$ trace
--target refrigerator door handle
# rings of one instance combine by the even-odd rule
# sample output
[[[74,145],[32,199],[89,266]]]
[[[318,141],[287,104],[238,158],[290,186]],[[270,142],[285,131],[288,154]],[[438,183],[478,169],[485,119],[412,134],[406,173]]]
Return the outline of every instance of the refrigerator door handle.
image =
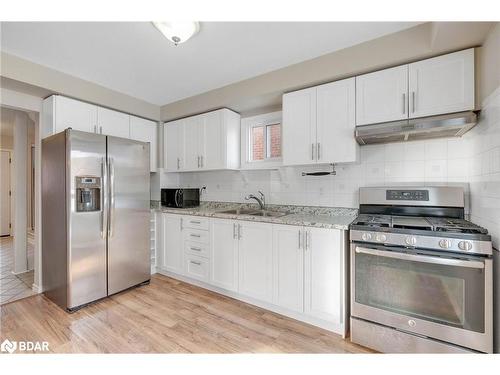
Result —
[[[113,237],[114,221],[115,196],[114,183],[114,162],[113,158],[109,158],[108,161],[109,184],[109,216],[108,223],[109,221],[108,232],[108,237],[111,238]]]
[[[106,159],[104,156],[101,160],[101,189],[100,198],[102,203],[101,208],[101,238],[106,238],[107,226],[107,212],[108,208],[107,189],[107,177],[108,179],[107,172],[107,166]]]

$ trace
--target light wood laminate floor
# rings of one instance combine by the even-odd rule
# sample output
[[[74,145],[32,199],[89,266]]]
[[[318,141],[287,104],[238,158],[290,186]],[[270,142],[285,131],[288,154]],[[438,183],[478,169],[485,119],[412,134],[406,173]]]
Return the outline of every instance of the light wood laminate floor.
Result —
[[[127,291],[90,305],[72,314],[68,314],[43,296],[38,295],[0,306],[0,342],[7,338],[13,340],[48,341],[51,352],[86,353],[297,353],[361,353],[369,351],[348,341],[333,333],[268,311],[162,275],[153,275],[151,284]]]

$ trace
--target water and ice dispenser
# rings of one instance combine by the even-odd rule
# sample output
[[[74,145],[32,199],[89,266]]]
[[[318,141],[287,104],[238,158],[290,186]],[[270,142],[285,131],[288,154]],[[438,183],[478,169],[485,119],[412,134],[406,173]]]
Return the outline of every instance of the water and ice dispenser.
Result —
[[[85,212],[100,211],[101,207],[100,196],[101,198],[101,178],[93,176],[76,176],[76,212]]]

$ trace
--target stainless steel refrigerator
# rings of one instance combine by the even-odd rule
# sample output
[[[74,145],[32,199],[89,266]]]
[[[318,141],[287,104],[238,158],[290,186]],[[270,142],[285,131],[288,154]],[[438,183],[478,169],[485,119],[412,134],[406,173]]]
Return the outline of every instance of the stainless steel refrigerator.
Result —
[[[60,306],[69,311],[77,309],[89,303],[140,284],[150,282],[150,198],[149,145],[143,142],[67,129],[42,141],[42,276],[45,295]]]

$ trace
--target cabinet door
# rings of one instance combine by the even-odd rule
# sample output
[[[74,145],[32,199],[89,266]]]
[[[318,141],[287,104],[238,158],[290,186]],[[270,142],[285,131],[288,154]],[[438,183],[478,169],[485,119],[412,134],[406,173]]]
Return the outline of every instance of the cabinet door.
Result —
[[[340,324],[343,323],[344,300],[343,299],[343,252],[344,254],[342,232],[334,229],[308,228],[306,230],[308,237],[306,241],[307,245],[305,252],[305,287],[305,301],[304,312],[309,315],[317,318]]]
[[[164,124],[164,141],[165,149],[164,153],[165,159],[164,164],[167,171],[170,172],[178,171],[182,169],[184,161],[184,131],[183,120],[178,120]]]
[[[419,117],[470,110],[474,109],[474,49],[466,50],[414,63],[409,65],[409,79],[410,113],[410,118]]]
[[[181,215],[163,214],[162,218],[163,222],[162,234],[163,244],[162,260],[161,261],[162,267],[171,272],[182,274],[183,272],[183,246],[182,223],[183,219]]]
[[[272,226],[265,223],[253,223],[240,221],[239,226],[239,293],[263,301],[271,302],[273,293],[272,286]]]
[[[225,136],[225,130],[222,111],[214,111],[204,115],[203,120],[203,140],[200,144],[201,148],[200,153],[202,158],[201,163],[201,167],[204,169],[220,169],[224,168],[225,150],[226,149],[224,140]]]
[[[317,87],[317,145],[316,150],[318,163],[356,162],[358,154],[358,145],[354,137],[355,125],[355,78],[343,80],[323,85]]]
[[[273,225],[273,303],[282,307],[299,312],[303,313],[303,296],[304,278],[303,265],[304,253],[302,248],[303,244],[303,228],[299,226],[279,225]]]
[[[97,122],[97,107],[87,103],[72,99],[60,96],[56,96],[55,115],[55,132],[58,133],[70,127],[75,130],[90,132],[96,132]]]
[[[185,133],[184,140],[184,161],[182,169],[185,170],[195,170],[199,169],[200,163],[199,165],[200,149],[199,151],[200,134],[202,127],[202,119],[201,115],[184,119],[184,128]]]
[[[124,113],[111,110],[106,108],[98,107],[97,114],[98,112],[98,132],[101,134],[125,138],[130,138],[130,115]]]
[[[362,125],[408,119],[408,65],[397,67],[363,75],[356,77],[356,125]]]
[[[290,93],[283,95],[283,127],[282,131],[283,157],[283,165],[301,165],[315,163],[316,159],[316,88],[311,88]]]
[[[210,282],[214,285],[229,290],[234,291],[238,291],[238,252],[237,229],[237,222],[230,220],[216,219],[212,219],[211,226],[211,263]]]
[[[155,173],[157,166],[157,123],[153,121],[148,120],[133,116],[130,116],[130,137],[131,139],[150,143],[150,171]]]

